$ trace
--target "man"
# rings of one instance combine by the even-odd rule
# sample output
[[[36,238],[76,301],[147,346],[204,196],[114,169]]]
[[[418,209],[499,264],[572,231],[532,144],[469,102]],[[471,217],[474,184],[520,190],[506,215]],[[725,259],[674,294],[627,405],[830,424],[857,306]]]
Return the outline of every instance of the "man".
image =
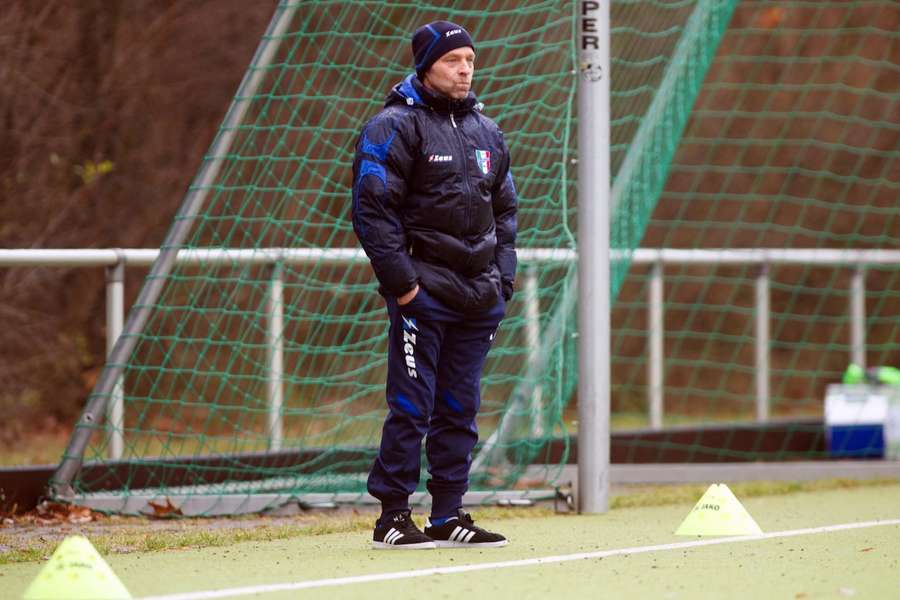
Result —
[[[386,392],[388,407],[379,453],[368,478],[368,491],[382,502],[382,513],[375,526],[372,546],[380,549],[502,546],[508,543],[503,536],[480,529],[462,509],[462,497],[468,487],[471,452],[478,438],[475,419],[480,403],[480,379],[486,356],[513,290],[516,265],[515,245],[517,197],[509,170],[510,155],[497,124],[481,114],[471,89],[475,52],[470,34],[459,25],[440,20],[419,28],[411,39],[416,72],[392,89],[381,112],[364,126],[357,145],[353,171],[353,227],[380,283],[390,320]],[[425,437],[430,478],[427,487],[433,498],[431,515],[423,534],[412,521],[408,501],[419,482],[421,443]]]

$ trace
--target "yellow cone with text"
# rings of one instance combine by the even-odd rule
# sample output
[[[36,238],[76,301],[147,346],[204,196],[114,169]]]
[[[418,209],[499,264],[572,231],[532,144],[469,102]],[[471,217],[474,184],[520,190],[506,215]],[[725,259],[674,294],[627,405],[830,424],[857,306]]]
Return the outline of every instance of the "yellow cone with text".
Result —
[[[725,484],[713,484],[707,490],[675,532],[676,535],[707,536],[754,535],[763,533],[759,526],[748,512]]]
[[[69,536],[59,545],[47,563],[25,592],[23,600],[131,600],[131,595],[106,562],[88,540],[82,536]]]

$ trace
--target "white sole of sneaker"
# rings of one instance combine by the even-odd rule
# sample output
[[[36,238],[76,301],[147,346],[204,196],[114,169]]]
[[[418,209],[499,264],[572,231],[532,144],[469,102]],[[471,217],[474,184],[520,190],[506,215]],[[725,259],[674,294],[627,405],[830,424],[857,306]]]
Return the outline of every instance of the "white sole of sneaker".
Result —
[[[504,540],[495,542],[477,543],[472,543],[458,542],[446,540],[435,540],[435,543],[438,548],[477,548],[498,547],[502,547],[508,545],[508,540]]]
[[[412,550],[435,549],[436,547],[435,542],[424,542],[412,544],[401,544],[395,545],[386,543],[373,541],[372,546],[373,549],[382,550]]]

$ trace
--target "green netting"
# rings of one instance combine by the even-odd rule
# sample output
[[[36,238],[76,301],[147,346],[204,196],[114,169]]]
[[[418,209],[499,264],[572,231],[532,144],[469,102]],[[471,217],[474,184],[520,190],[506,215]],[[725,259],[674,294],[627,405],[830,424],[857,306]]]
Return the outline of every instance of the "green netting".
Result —
[[[611,265],[611,295],[616,298],[630,266],[630,254],[639,244],[666,177],[668,167],[708,67],[735,6],[736,1],[701,0],[694,2],[622,2],[612,5],[611,18],[612,23],[611,136],[611,167],[614,177],[611,199],[610,245],[616,258]],[[577,296],[575,272],[569,272],[561,299],[550,308],[552,314],[541,332],[540,350],[533,355],[504,412],[497,430],[476,459],[474,466],[514,474],[516,461],[510,462],[509,455],[512,451],[520,461],[534,459],[534,452],[523,459],[523,440],[529,440],[524,448],[533,450],[544,447],[543,435],[548,425],[540,420],[539,399],[543,398],[547,384],[554,385],[552,392],[558,398],[572,398],[577,385],[576,352],[577,323],[574,317]]]
[[[490,490],[559,484],[561,465],[570,460],[575,411],[575,266],[570,252],[546,261],[529,250],[575,250],[575,3],[494,1],[439,5],[348,1],[284,3],[286,29],[266,40],[274,55],[265,65],[259,52],[250,71],[261,75],[259,87],[236,100],[246,110],[236,127],[223,127],[218,137],[234,135],[227,151],[205,158],[217,170],[211,184],[194,184],[206,197],[182,249],[233,251],[226,260],[179,263],[165,279],[163,290],[124,370],[124,463],[87,468],[72,482],[77,495],[108,489],[123,510],[142,510],[128,499],[147,495],[362,494],[384,416],[386,314],[367,263],[340,252],[357,247],[348,218],[351,151],[361,125],[378,110],[388,89],[409,72],[409,34],[421,23],[440,18],[462,22],[478,45],[475,91],[507,135],[520,199],[518,289],[485,370],[473,489]],[[897,67],[891,56],[899,10],[890,2],[743,2],[720,0],[623,0],[612,3],[612,76],[613,246],[628,255],[640,244],[648,248],[883,248],[897,245]],[[751,418],[754,402],[752,310],[754,266],[666,266],[665,423]],[[772,266],[772,413],[821,415],[821,388],[847,363],[846,269]],[[646,265],[620,257],[614,265],[613,425],[621,429],[647,425]],[[869,269],[867,316],[870,362],[897,362],[897,269]],[[614,460],[630,459],[647,450],[657,457],[667,448],[703,449],[705,441],[659,436],[614,443]],[[84,460],[103,461],[109,450],[104,427],[81,423],[96,430]],[[271,377],[273,341],[284,344],[279,375]],[[525,473],[529,463],[551,465]],[[745,455],[760,456],[759,443]]]
[[[478,43],[476,90],[487,114],[498,121],[515,151],[514,176],[522,199],[520,245],[533,248],[571,248],[573,127],[575,6],[569,2],[459,2],[450,10],[436,3],[334,2],[281,3],[288,27],[265,41],[277,49],[267,65],[259,51],[250,72],[263,74],[258,88],[236,101],[246,112],[235,127],[223,127],[218,136],[234,135],[228,151],[205,159],[218,170],[183,248],[242,250],[259,259],[247,265],[238,259],[195,265],[178,264],[170,274],[124,370],[124,465],[83,470],[73,484],[77,495],[106,489],[123,501],[117,508],[129,511],[132,495],[208,496],[219,494],[363,494],[385,414],[384,388],[387,318],[371,269],[363,255],[331,261],[316,252],[358,248],[350,223],[351,162],[354,143],[363,123],[379,110],[389,89],[411,71],[409,37],[417,26],[435,19],[452,19],[466,25]],[[491,433],[528,361],[525,306],[522,293],[510,308],[485,371],[480,426],[484,437]],[[538,328],[557,302],[555,298],[574,268],[570,260],[539,264],[540,313],[530,321]],[[275,381],[269,376],[274,272],[283,293],[283,329],[274,336],[284,344],[282,373]],[[475,488],[495,489],[513,484],[533,452],[528,444],[514,472],[477,474]],[[562,396],[548,394],[539,407],[549,435],[562,435]],[[100,426],[84,458],[89,461],[105,459],[109,449]],[[264,265],[268,247],[290,249],[294,254]],[[283,400],[273,420],[271,384],[283,390]],[[312,254],[298,258],[296,252],[307,248]]]
[[[900,245],[900,159],[900,69],[897,58],[900,5],[890,1],[742,1],[735,11],[669,169],[669,175],[641,245],[647,248],[708,249],[815,249],[809,260],[790,263],[771,261],[765,267],[769,285],[769,377],[758,383],[756,282],[763,264],[746,262],[727,264],[666,264],[664,268],[664,426],[755,421],[759,394],[771,424],[764,430],[725,428],[717,443],[696,433],[671,433],[621,447],[623,460],[641,454],[647,461],[675,454],[682,460],[757,460],[879,454],[880,432],[845,447],[821,426],[827,385],[839,383],[854,355],[852,325],[854,260],[849,256],[832,264],[818,264],[833,250],[897,249]],[[622,426],[647,427],[649,340],[646,333],[651,266],[633,265],[612,318],[617,328],[613,352],[614,410]],[[900,266],[895,253],[890,263],[862,263],[865,286],[864,351],[855,353],[869,365],[900,365]],[[745,441],[721,451],[743,434]]]

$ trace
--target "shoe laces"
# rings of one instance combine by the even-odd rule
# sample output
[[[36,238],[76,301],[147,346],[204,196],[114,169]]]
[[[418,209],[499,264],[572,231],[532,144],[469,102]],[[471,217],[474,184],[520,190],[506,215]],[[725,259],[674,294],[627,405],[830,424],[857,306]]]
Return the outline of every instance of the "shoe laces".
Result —
[[[470,525],[473,529],[478,530],[485,531],[481,528],[474,525],[475,521],[468,512],[459,511],[458,519],[466,525]]]
[[[418,531],[418,529],[411,518],[411,511],[402,511],[394,514],[390,521],[397,530],[406,533],[413,530]]]

